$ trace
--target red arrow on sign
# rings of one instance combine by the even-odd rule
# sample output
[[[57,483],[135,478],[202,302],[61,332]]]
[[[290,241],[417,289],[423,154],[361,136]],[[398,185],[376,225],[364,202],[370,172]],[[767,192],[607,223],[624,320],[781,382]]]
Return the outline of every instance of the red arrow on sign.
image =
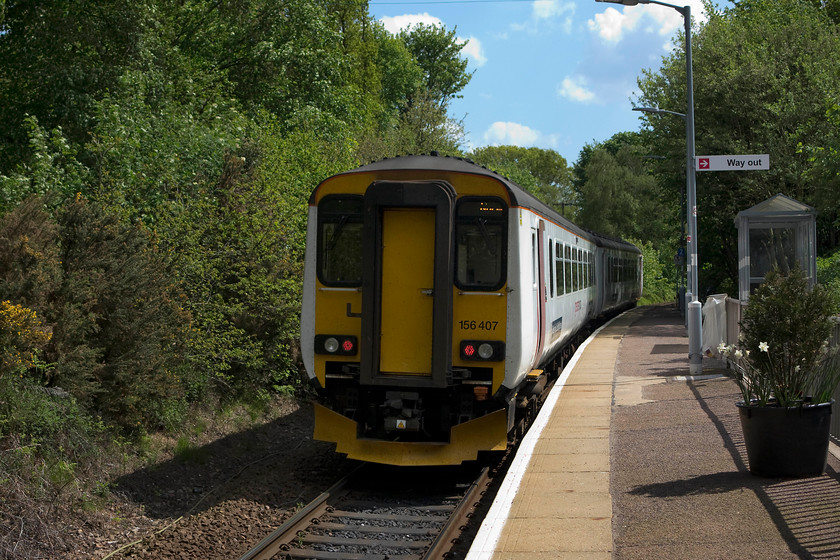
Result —
[[[709,168],[710,166],[709,158],[698,158],[698,165],[699,169],[704,170]]]

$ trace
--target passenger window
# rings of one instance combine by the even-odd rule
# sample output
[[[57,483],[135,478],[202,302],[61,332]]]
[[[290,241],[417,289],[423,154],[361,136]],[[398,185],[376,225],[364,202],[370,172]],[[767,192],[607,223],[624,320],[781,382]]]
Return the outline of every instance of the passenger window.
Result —
[[[573,291],[572,282],[572,265],[571,250],[570,246],[566,245],[564,253],[565,283],[565,293],[570,293]]]
[[[554,296],[554,268],[553,247],[553,243],[549,238],[548,248],[549,246],[549,260],[548,258],[550,278],[549,280],[550,292],[550,297],[553,298]]]
[[[360,286],[362,278],[362,262],[363,198],[359,196],[327,196],[318,205],[318,240],[317,267],[319,280],[325,285],[334,286]]]
[[[459,200],[456,209],[456,284],[462,289],[497,290],[504,285],[506,278],[506,257],[507,207],[501,199],[466,197]]]

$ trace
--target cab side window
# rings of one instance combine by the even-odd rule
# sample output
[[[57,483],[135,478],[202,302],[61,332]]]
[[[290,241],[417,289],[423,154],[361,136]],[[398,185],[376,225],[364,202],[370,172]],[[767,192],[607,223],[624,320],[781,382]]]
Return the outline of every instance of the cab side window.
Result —
[[[328,286],[360,286],[362,279],[362,262],[363,198],[359,196],[326,196],[318,206],[318,238],[317,269],[319,281]]]
[[[455,251],[456,267],[455,282],[459,288],[477,290],[496,290],[502,287],[506,280],[507,207],[501,199],[495,198],[464,197],[458,201],[456,208],[455,231],[456,246]]]

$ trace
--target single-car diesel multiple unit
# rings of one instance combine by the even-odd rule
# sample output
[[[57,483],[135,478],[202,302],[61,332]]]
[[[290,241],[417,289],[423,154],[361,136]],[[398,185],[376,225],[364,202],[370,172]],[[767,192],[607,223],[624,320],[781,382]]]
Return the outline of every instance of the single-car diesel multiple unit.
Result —
[[[448,465],[476,459],[479,452],[504,450],[518,418],[533,413],[557,355],[593,317],[634,305],[642,293],[641,253],[634,245],[588,232],[570,222],[508,179],[463,159],[430,155],[391,158],[325,179],[312,193],[309,206],[301,332],[301,348],[307,373],[322,398],[315,405],[315,439],[337,443],[336,451],[356,460],[398,465]]]

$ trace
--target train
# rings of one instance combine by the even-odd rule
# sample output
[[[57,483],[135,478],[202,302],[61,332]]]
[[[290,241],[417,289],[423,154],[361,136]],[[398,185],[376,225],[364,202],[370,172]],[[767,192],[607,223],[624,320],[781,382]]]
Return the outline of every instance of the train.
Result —
[[[361,461],[406,466],[455,465],[477,459],[482,452],[504,451],[522,422],[535,414],[541,394],[562,365],[563,354],[592,320],[634,306],[642,293],[642,252],[630,242],[599,235],[575,225],[512,181],[467,159],[431,154],[389,158],[329,177],[315,188],[309,199],[301,320],[301,352],[307,376],[319,394],[314,404],[314,439],[336,443],[336,452]]]

